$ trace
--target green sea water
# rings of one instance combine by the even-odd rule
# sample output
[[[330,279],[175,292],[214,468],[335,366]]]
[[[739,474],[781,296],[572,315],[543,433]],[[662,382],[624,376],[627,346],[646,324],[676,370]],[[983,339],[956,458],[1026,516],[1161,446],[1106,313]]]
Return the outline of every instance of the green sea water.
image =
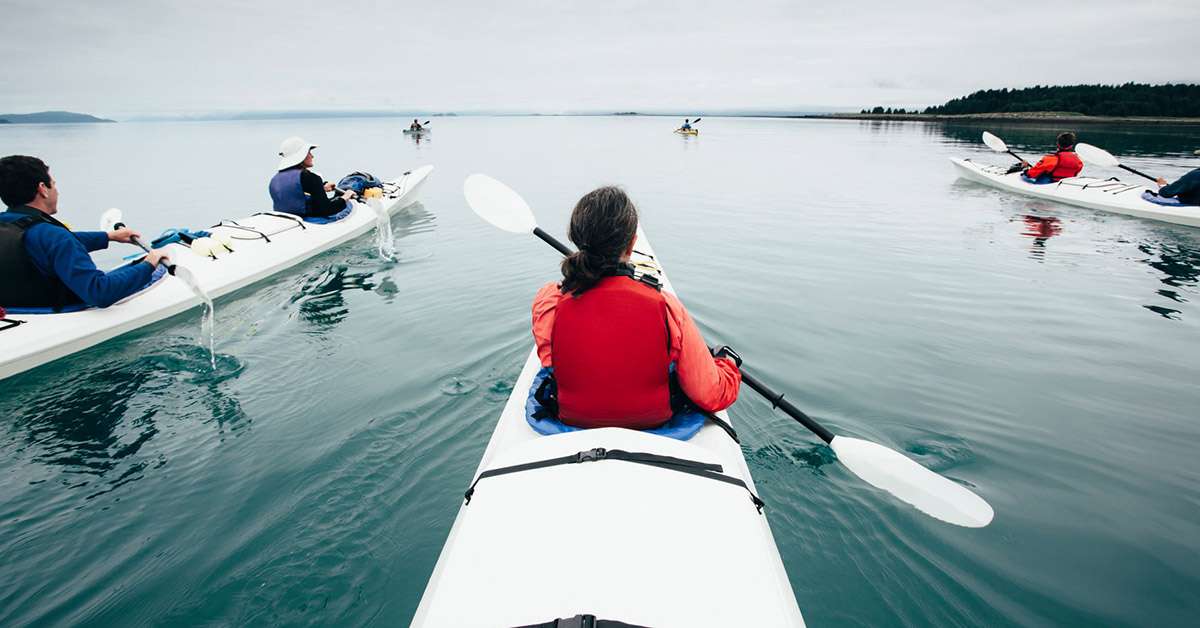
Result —
[[[297,133],[318,144],[316,169],[330,179],[358,169],[389,177],[426,162],[437,167],[417,204],[393,218],[398,260],[384,260],[366,236],[216,303],[216,369],[211,366],[199,308],[0,383],[0,625],[404,625],[410,620],[484,446],[530,347],[528,304],[538,286],[556,276],[556,253],[535,240],[500,233],[471,214],[460,192],[465,175],[483,171],[509,183],[531,203],[546,231],[562,236],[574,200],[597,185],[619,183],[629,192],[676,288],[711,340],[733,345],[795,403],[839,433],[877,440],[974,489],[997,509],[993,525],[972,531],[939,523],[865,485],[838,465],[828,447],[747,390],[731,411],[801,609],[813,626],[1193,625],[1200,607],[1200,259],[1200,230],[1027,199],[957,179],[947,157],[1008,163],[978,141],[984,126],[706,117],[691,139],[671,133],[679,120],[647,117],[437,118],[421,142],[402,135],[403,120],[371,119],[15,126],[0,129],[0,152],[44,157],[59,183],[61,216],[78,228],[91,228],[103,209],[117,205],[134,228],[200,227],[268,208],[267,187],[280,139]],[[1199,165],[1200,127],[1080,127],[1081,140],[1107,148],[1141,170],[1173,178]],[[1048,150],[1059,128],[1009,124],[989,127],[1025,156]],[[99,255],[108,264],[133,251],[124,248]]]

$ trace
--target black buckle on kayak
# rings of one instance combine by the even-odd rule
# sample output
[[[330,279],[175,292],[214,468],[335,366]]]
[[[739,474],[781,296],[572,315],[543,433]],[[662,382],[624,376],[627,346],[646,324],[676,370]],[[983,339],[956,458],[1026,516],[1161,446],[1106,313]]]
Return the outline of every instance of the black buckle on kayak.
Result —
[[[569,618],[560,618],[555,620],[554,625],[555,628],[594,628],[596,625],[596,615],[582,614]]]
[[[596,448],[589,450],[580,452],[576,454],[577,460],[575,461],[580,463],[605,459],[607,456],[607,450],[603,448]]]

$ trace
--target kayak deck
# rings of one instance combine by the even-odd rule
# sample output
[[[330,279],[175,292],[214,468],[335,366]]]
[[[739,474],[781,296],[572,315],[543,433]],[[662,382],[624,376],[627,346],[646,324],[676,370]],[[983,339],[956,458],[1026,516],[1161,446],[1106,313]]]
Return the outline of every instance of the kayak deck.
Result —
[[[1142,194],[1151,189],[1146,186],[1130,184],[1116,179],[1101,179],[1089,177],[1074,177],[1047,184],[1035,184],[1026,182],[1017,174],[1009,174],[1004,167],[980,164],[968,159],[950,158],[961,176],[968,179],[1029,196],[1048,199],[1083,207],[1187,226],[1200,227],[1200,207],[1173,207],[1154,204],[1142,198]]]
[[[798,626],[804,623],[767,521],[741,487],[685,473],[618,460],[599,460],[484,478],[477,484],[470,503],[461,507],[414,618],[413,626],[513,626],[538,623],[583,614],[645,626]],[[621,428],[592,429],[541,437],[526,423],[524,403],[540,362],[535,351],[529,354],[476,472],[603,448],[657,454],[721,465],[724,474],[744,481],[752,492],[755,488],[739,445],[716,425],[708,424],[688,442]],[[653,254],[639,229],[634,262],[652,262]],[[664,289],[672,290],[664,275]]]
[[[207,294],[214,299],[259,281],[373,229],[377,221],[376,211],[362,203],[355,202],[349,215],[333,223],[323,224],[308,223],[286,214],[264,213],[232,221],[227,220],[207,229],[215,235],[229,236],[233,241],[233,252],[211,257],[197,255],[188,247],[178,243],[166,245],[172,260],[191,271]],[[17,315],[9,317],[25,321],[21,325],[0,331],[0,380],[189,309],[203,303],[182,280],[168,275],[148,288],[107,308],[94,308],[70,313]],[[419,191],[434,167],[423,166],[387,183],[381,203],[389,215],[416,202]]]

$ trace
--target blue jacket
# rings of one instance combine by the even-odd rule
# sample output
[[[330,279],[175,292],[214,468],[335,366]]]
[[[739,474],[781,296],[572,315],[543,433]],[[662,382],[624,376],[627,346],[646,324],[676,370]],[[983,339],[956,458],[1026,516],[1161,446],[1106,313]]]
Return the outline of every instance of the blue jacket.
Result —
[[[1169,185],[1162,187],[1159,191],[1160,196],[1172,197],[1176,198],[1182,203],[1190,205],[1200,205],[1200,169],[1195,169]]]
[[[88,231],[72,232],[52,224],[40,223],[32,226],[25,232],[24,247],[35,267],[47,277],[57,277],[84,303],[97,307],[106,307],[138,291],[149,282],[154,269],[151,264],[144,262],[122,267],[107,273],[98,269],[88,253],[106,248],[109,242],[107,234],[101,231]],[[31,208],[12,208],[0,214],[0,221],[13,222],[36,210]]]

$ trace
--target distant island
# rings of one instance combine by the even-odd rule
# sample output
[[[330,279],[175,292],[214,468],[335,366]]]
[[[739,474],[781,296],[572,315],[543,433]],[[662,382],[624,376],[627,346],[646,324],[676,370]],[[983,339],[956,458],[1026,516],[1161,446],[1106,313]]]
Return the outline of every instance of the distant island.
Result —
[[[111,123],[115,121],[84,114],[65,111],[45,111],[28,114],[0,114],[0,118],[4,123],[19,124],[64,123]]]
[[[1037,86],[1028,88],[982,90],[923,110],[913,109],[876,107],[862,110],[857,114],[833,114],[825,117],[862,119],[944,120],[999,119],[1010,121],[1131,122],[1154,123],[1200,123],[1200,84],[1170,84],[1156,85],[1127,83],[1120,85]]]

